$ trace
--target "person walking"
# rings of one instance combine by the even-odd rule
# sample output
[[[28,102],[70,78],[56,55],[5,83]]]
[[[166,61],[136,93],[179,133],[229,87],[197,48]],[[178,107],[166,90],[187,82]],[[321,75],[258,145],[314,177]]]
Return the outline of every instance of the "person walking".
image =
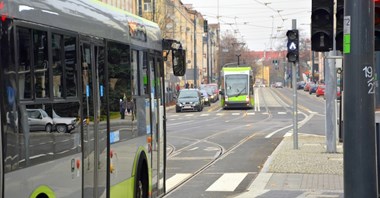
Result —
[[[125,115],[126,105],[125,101],[122,99],[120,99],[120,111],[121,119],[125,119]]]
[[[176,85],[176,89],[177,95],[179,93],[180,89],[180,85],[178,84]]]

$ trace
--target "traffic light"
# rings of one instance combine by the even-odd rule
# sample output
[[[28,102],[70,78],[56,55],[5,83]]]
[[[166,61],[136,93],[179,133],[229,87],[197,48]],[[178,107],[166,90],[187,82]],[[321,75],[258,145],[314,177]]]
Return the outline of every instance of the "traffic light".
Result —
[[[286,35],[288,39],[287,46],[288,52],[287,54],[288,62],[298,62],[299,58],[299,48],[298,50],[299,44],[299,35],[298,30],[294,29],[295,30],[288,30],[286,34]]]
[[[333,12],[334,14],[333,0],[312,0],[312,12],[311,19],[312,25],[311,32],[312,50],[322,52],[330,51],[333,46]]]
[[[374,26],[375,34],[374,32],[375,47],[375,51],[380,51],[380,0],[375,0],[375,11]]]
[[[204,31],[205,33],[208,32],[208,21],[206,20],[204,20]]]
[[[344,0],[337,0],[337,5],[336,22],[336,34],[335,38],[336,44],[336,50],[344,51],[343,50],[343,30],[344,12]]]

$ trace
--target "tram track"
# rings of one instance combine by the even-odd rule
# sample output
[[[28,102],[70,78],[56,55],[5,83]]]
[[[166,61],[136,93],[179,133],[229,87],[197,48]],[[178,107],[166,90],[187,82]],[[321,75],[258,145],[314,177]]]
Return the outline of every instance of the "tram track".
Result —
[[[207,143],[212,144],[219,149],[217,153],[214,158],[192,173],[191,175],[168,190],[165,196],[169,196],[197,176],[201,174],[209,168],[220,160],[226,157],[239,147],[259,134],[259,131],[254,131],[250,133],[250,134],[228,148],[224,148],[221,144],[210,140],[216,137],[224,135],[240,129],[248,126],[246,125],[234,126],[236,127],[226,129],[200,139],[178,136],[171,136],[173,137],[181,139],[189,140],[194,142],[182,148],[177,150],[174,145],[170,145],[174,148],[172,151],[167,157],[167,159],[171,159],[179,155],[183,151],[188,150],[200,143]],[[273,115],[269,108],[266,100],[264,98],[263,102],[266,110],[266,117],[260,120],[251,123],[254,127],[261,123],[265,123],[272,119]],[[242,116],[232,119],[234,120],[241,119],[246,117],[249,110],[245,110]],[[284,108],[286,108],[283,102],[282,104]]]

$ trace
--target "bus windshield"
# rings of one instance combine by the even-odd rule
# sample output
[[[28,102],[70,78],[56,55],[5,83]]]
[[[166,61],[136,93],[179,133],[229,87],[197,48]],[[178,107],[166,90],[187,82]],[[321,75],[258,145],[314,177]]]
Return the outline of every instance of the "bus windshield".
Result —
[[[247,89],[248,75],[242,74],[236,74],[232,75],[226,75],[225,77],[226,91],[226,95],[230,97],[243,95],[247,95],[248,93]]]

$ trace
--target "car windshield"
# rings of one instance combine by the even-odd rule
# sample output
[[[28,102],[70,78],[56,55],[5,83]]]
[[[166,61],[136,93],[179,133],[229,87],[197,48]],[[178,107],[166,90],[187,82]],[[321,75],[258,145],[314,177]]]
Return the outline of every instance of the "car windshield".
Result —
[[[184,91],[181,91],[179,95],[179,98],[194,98],[198,97],[197,91],[193,91],[188,90]]]

